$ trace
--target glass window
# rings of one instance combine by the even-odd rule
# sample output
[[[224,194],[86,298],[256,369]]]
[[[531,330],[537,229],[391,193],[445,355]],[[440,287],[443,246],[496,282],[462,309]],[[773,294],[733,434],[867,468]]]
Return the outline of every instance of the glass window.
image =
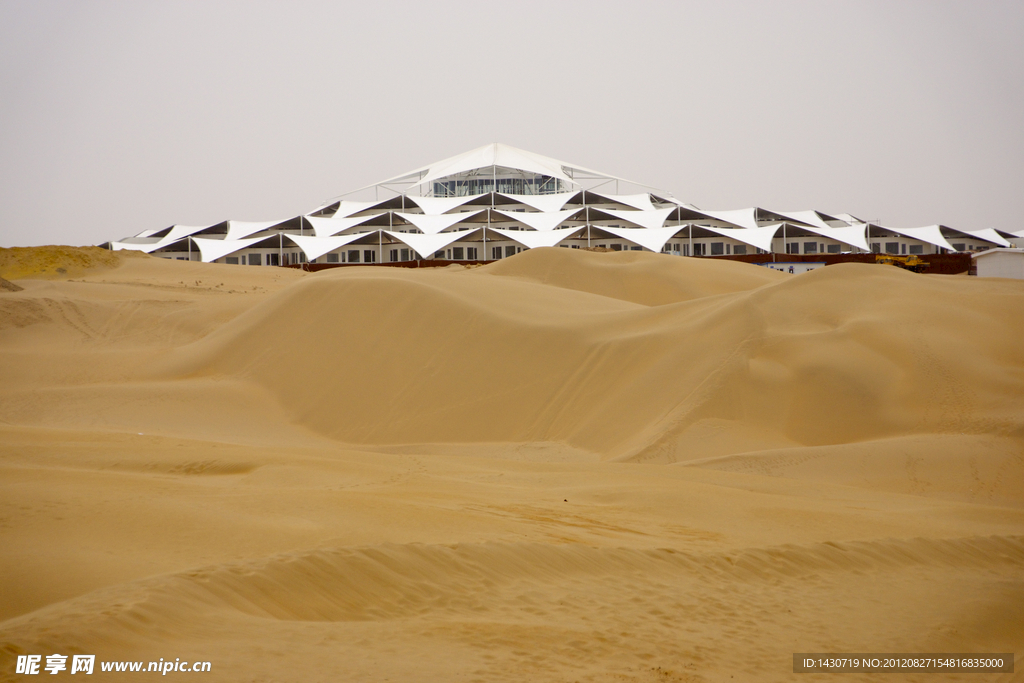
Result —
[[[464,248],[460,247],[454,247],[452,250],[453,260],[464,260]]]
[[[373,263],[377,260],[375,258],[376,254],[373,250],[364,250],[363,253],[365,263]]]
[[[885,252],[891,254],[899,254],[899,242],[885,242]]]
[[[339,263],[339,254],[335,253],[327,253],[327,263]]]
[[[711,242],[711,255],[720,255],[724,254],[724,243],[718,242]]]
[[[923,254],[923,245],[910,245],[909,250],[909,254]]]
[[[965,243],[954,243],[951,245],[955,250],[960,251],[965,251]]]
[[[871,243],[871,251],[874,253],[880,253],[880,243],[874,242],[875,243]]]
[[[505,256],[508,257],[512,256],[516,254],[516,250],[515,246],[506,246],[505,249]]]
[[[809,254],[816,254],[818,246],[817,242],[805,242],[803,246],[804,246],[804,252],[802,253]]]
[[[261,265],[261,254],[257,253],[250,253],[248,256],[248,265],[253,265],[257,266]]]
[[[733,254],[738,255],[747,255],[747,245],[735,245],[733,248]]]
[[[400,255],[401,261],[410,261],[410,251],[407,247],[400,250]]]
[[[391,262],[398,262],[398,253],[399,255],[398,249],[389,249],[389,258]]]
[[[228,256],[230,257],[226,257],[226,263],[229,264],[238,264],[239,262],[239,257],[232,257]]]
[[[360,252],[357,250],[348,250],[348,263],[360,263]]]
[[[477,247],[467,247],[467,260],[471,260],[473,261],[477,260]]]
[[[828,244],[827,247],[827,252],[831,254],[836,254],[841,253],[841,245],[837,244]]]
[[[492,260],[498,260],[502,258],[502,247],[498,246],[499,247],[492,247],[492,252],[491,256]]]

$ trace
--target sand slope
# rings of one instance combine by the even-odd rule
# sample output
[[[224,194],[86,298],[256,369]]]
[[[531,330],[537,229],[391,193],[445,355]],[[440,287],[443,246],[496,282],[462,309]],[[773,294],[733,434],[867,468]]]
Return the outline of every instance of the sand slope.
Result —
[[[1024,371],[1024,284],[1011,281],[921,276],[875,265],[834,266],[797,277],[742,264],[644,254],[539,249],[476,270],[346,268],[316,274],[52,249],[0,254],[0,274],[24,289],[0,293],[0,680],[11,678],[17,653],[95,653],[100,660],[209,659],[212,680],[406,680],[671,681],[786,680],[795,651],[1015,651],[1024,655]]]

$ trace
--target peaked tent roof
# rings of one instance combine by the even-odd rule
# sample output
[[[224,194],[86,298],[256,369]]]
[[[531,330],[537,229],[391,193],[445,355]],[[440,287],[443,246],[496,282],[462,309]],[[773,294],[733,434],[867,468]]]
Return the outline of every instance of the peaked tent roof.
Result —
[[[425,259],[440,250],[472,233],[466,231],[447,233],[421,234],[383,231],[390,236],[408,245]]]
[[[553,247],[563,240],[584,229],[583,227],[569,227],[571,228],[555,229],[547,231],[517,231],[505,229],[493,228],[491,230],[507,237],[529,248],[548,247]]]
[[[398,216],[417,227],[425,234],[438,234],[455,224],[478,214],[484,210],[476,210],[476,211],[451,214],[432,215],[418,214],[411,214],[400,212],[393,212]]]
[[[941,233],[941,226],[937,225],[933,225],[914,228],[895,228],[888,226],[883,226],[873,223],[867,224],[873,226],[924,242],[955,252],[957,252]]]
[[[627,195],[609,194],[591,191],[587,192],[601,197],[607,199],[612,202],[632,207],[639,210],[646,211],[654,210],[654,207],[650,200],[650,195],[647,193]]]
[[[722,211],[711,211],[696,209],[691,209],[710,218],[732,224],[743,228],[752,229],[759,227],[756,221],[756,207],[745,208],[745,209]]]
[[[199,249],[201,254],[201,260],[207,263],[211,262],[259,242],[264,241],[266,237],[251,238],[232,240],[212,239],[204,238],[191,238]]]
[[[700,228],[756,247],[768,252],[772,251],[772,241],[783,224],[777,223],[770,225],[753,228],[726,228],[706,226],[699,226]]]
[[[1006,239],[999,235],[996,229],[988,228],[986,229],[974,230],[970,231],[962,230],[957,231],[969,236],[995,244],[1005,248],[1011,245]]]
[[[227,221],[228,229],[225,240],[235,240],[243,238],[266,229],[286,222],[291,219],[275,221],[248,222],[231,220]]]
[[[471,195],[454,197],[419,197],[407,194],[407,198],[412,201],[421,208],[426,215],[440,215],[480,197],[484,196],[484,194]]]
[[[303,218],[312,225],[316,236],[321,237],[332,236],[355,227],[372,219],[380,217],[377,215],[369,215],[367,216],[337,218],[311,217],[307,216]]]
[[[836,228],[832,227],[820,228],[818,227],[805,225],[795,226],[808,231],[843,243],[866,251],[870,251],[870,247],[867,242],[866,237],[866,224],[855,224],[855,225]]]
[[[669,239],[682,229],[682,226],[654,228],[618,228],[602,226],[596,226],[601,230],[611,233],[645,247],[655,252],[660,252]]]
[[[833,229],[825,221],[822,216],[835,220],[842,220],[814,210],[804,210],[802,211],[792,211],[788,212],[774,211],[771,213],[802,223],[825,229]]]
[[[501,196],[514,200],[543,212],[548,212],[561,210],[568,201],[579,194],[578,192],[566,192],[564,193],[557,193],[534,195],[503,193],[497,193]]]
[[[325,237],[288,234],[286,236],[298,246],[305,254],[308,260],[312,261],[322,255],[356,240],[365,237],[368,233],[356,233],[358,234]]]
[[[351,216],[357,213],[371,209],[390,200],[360,201],[340,200],[338,210],[331,216],[334,218],[343,218]],[[315,210],[309,213],[315,213]]]
[[[554,229],[563,222],[567,220],[573,215],[583,211],[582,206],[580,208],[549,212],[515,212],[496,209],[495,212],[503,215],[513,220],[520,222],[533,228],[539,231],[546,231]]]
[[[677,210],[673,207],[640,211],[633,211],[606,209],[596,207],[592,207],[597,211],[613,216],[618,219],[628,221],[645,228],[653,229],[662,227],[669,214]]]

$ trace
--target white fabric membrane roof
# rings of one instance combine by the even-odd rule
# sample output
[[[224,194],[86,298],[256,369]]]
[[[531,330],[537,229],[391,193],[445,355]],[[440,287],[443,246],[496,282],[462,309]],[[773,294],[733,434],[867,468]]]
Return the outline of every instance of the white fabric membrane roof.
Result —
[[[595,206],[593,209],[612,216],[618,219],[631,222],[644,228],[652,229],[661,228],[669,214],[677,210],[673,207],[662,209],[655,209],[643,211],[634,211],[607,209],[599,208]]]
[[[378,214],[365,216],[338,218],[311,217],[307,216],[303,218],[313,227],[315,235],[319,237],[325,237],[335,235],[360,225],[374,218],[379,218]]]
[[[550,212],[515,212],[496,209],[495,212],[511,219],[522,223],[531,227],[535,230],[542,231],[546,231],[554,229],[563,222],[570,219],[570,217],[583,211],[582,207],[581,208]]]
[[[366,236],[370,233],[356,233],[358,234],[325,237],[288,234],[287,237],[303,250],[309,262],[320,256]]]
[[[400,212],[393,212],[399,217],[414,225],[425,234],[435,234],[440,233],[453,225],[479,214],[484,210],[480,209],[475,211],[451,214],[432,215],[420,214],[412,214]]]
[[[569,192],[565,193],[558,193],[533,195],[502,193],[498,193],[499,195],[513,200],[531,207],[542,212],[551,212],[561,210],[569,200],[579,195],[579,192]]]
[[[572,227],[545,231],[519,231],[495,228],[491,228],[491,232],[496,232],[529,248],[548,247],[553,247],[563,240],[584,229],[583,227]]]
[[[423,210],[424,214],[431,215],[440,215],[480,197],[484,196],[484,194],[477,194],[477,195],[450,197],[419,197],[411,195],[407,195],[407,199],[413,202]]]
[[[383,231],[388,235],[406,244],[414,250],[425,259],[456,241],[474,233],[476,231],[466,231],[446,233],[425,234],[405,233],[389,231]]]
[[[208,263],[267,239],[267,237],[261,237],[232,240],[200,238],[193,238],[192,241],[199,248],[202,262]]]
[[[608,232],[659,253],[668,241],[683,228],[679,226],[652,228],[621,228],[601,226],[596,226],[601,230]]]
[[[892,232],[937,246],[953,252],[957,251],[952,246],[943,236],[939,225],[933,225],[915,228],[896,228],[869,223],[868,226],[875,227],[887,231]]]

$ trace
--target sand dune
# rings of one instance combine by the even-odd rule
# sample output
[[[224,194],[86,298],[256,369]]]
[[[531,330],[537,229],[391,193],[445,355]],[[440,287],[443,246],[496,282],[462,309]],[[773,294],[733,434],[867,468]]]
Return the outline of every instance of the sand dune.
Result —
[[[793,651],[1024,651],[1024,355],[1024,285],[1012,281],[915,275],[889,267],[849,263],[795,276],[743,264],[640,253],[538,249],[477,269],[344,268],[319,273],[177,262],[98,251],[51,248],[0,252],[0,275],[23,289],[0,292],[0,681],[10,677],[18,653],[95,653],[100,660],[206,659],[214,664],[210,680],[423,680],[653,681],[788,680]]]

